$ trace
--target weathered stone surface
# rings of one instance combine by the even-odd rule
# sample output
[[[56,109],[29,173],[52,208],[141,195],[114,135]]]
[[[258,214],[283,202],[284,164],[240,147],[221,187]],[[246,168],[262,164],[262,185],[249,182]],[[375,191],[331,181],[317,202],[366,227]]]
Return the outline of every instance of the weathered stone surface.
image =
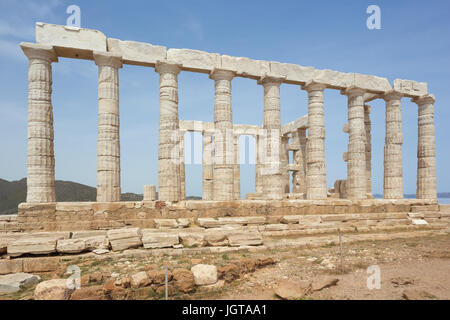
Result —
[[[130,248],[134,248],[142,246],[141,236],[141,232],[140,228],[123,228],[119,229],[108,230],[107,235],[109,240],[113,251],[117,251],[124,250]]]
[[[36,272],[48,272],[57,270],[58,266],[58,261],[57,257],[36,257],[32,258],[27,258],[11,260],[11,261],[20,260],[22,260],[21,261],[23,265],[23,272],[31,273]]]
[[[236,246],[253,246],[262,245],[263,241],[261,233],[257,232],[237,232],[230,234],[228,237],[229,245],[233,247]]]
[[[264,224],[266,220],[264,216],[253,216],[251,217],[220,217],[219,216],[218,221],[224,225],[229,224],[238,224],[247,225],[260,224]]]
[[[10,260],[4,259],[0,259],[0,275],[8,274],[13,273],[19,273],[24,271],[23,266],[23,261],[20,259],[14,259]]]
[[[173,62],[182,64],[182,68],[186,70],[200,72],[209,73],[212,69],[216,67],[220,67],[220,55],[218,54],[205,52],[203,51],[187,49],[169,49],[167,52],[167,60]]]
[[[199,264],[197,265],[196,265],[191,268],[191,272],[193,273],[194,279],[196,285],[208,285],[216,283],[218,279],[217,271],[217,267],[213,265]]]
[[[311,284],[311,290],[314,291],[319,291],[326,288],[337,285],[337,284],[339,281],[339,279],[335,278],[320,278],[318,279],[313,279],[312,283]]]
[[[353,73],[353,81],[352,85],[373,93],[383,93],[393,89],[392,88],[389,82],[386,78],[379,77],[371,75],[366,75],[357,73]]]
[[[201,232],[180,232],[179,235],[180,241],[183,245],[185,247],[200,247],[205,246],[207,242],[206,242],[204,233],[203,231]]]
[[[173,229],[178,227],[178,223],[177,223],[176,219],[154,219],[155,224],[158,229]]]
[[[86,250],[86,244],[85,240],[81,239],[65,239],[63,240],[58,240],[57,242],[56,251],[62,253],[78,253],[82,252]]]
[[[428,93],[427,88],[427,83],[423,82],[418,82],[410,80],[399,79],[395,79],[393,83],[393,90],[400,92],[406,96],[411,97],[419,97]]]
[[[107,300],[105,295],[104,292],[104,286],[102,285],[95,285],[93,286],[83,286],[80,288],[75,290],[70,296],[70,300]]]
[[[29,236],[12,242],[8,246],[7,251],[9,256],[19,256],[25,254],[48,254],[56,251],[56,247],[57,239],[53,238]]]
[[[36,43],[54,46],[56,48],[58,56],[70,58],[88,59],[92,59],[92,50],[107,52],[107,45],[106,36],[101,32],[96,30],[57,25],[38,22],[36,24]]]
[[[261,77],[265,74],[270,72],[270,64],[268,61],[254,60],[249,58],[243,57],[234,57],[226,55],[221,55],[221,68],[234,71],[238,75],[243,77],[247,77],[257,79]]]
[[[0,294],[9,293],[13,293],[19,291],[23,288],[37,283],[40,281],[40,277],[35,275],[30,274],[20,272],[22,273],[16,273],[0,276]]]
[[[143,230],[142,241],[144,248],[148,249],[149,248],[160,248],[171,247],[179,243],[179,238],[178,234],[172,233],[155,232],[149,229]]]
[[[429,223],[426,220],[422,219],[412,219],[411,221],[413,225],[426,225]]]
[[[131,285],[133,288],[137,288],[144,287],[150,284],[151,282],[151,281],[148,277],[146,272],[144,271],[131,275]]]
[[[188,293],[194,291],[195,287],[195,281],[194,276],[192,272],[186,269],[183,269],[179,268],[174,270],[173,271],[173,279],[175,282],[175,287],[180,291],[184,293]]]
[[[297,300],[302,298],[310,292],[311,288],[311,282],[303,280],[296,282],[285,280],[280,282],[275,290],[276,295],[283,299],[290,300]]]
[[[276,75],[286,77],[285,83],[300,84],[304,84],[309,81],[311,81],[314,74],[314,68],[307,66],[303,66],[292,64],[276,62],[270,61],[270,72]]]
[[[122,56],[124,63],[132,65],[149,66],[154,67],[157,61],[166,59],[166,47],[162,46],[154,45],[147,43],[132,41],[124,41],[117,39],[112,38],[108,38],[107,41],[108,51]]]
[[[338,89],[343,89],[348,87],[352,85],[354,78],[353,74],[324,69],[323,70],[315,69],[312,80],[313,82],[318,83],[324,84],[326,87]]]
[[[68,300],[75,289],[73,286],[68,286],[68,279],[53,279],[51,280],[43,281],[36,286],[34,293],[34,300]]]

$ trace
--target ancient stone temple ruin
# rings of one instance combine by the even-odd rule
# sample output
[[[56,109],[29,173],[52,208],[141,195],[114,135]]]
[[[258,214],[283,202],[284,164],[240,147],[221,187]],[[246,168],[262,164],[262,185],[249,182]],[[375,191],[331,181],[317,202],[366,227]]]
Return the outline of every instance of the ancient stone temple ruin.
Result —
[[[195,232],[237,225],[259,233],[326,228],[385,227],[399,224],[414,225],[414,219],[441,219],[436,192],[436,176],[434,110],[434,96],[427,92],[427,83],[397,79],[390,85],[387,79],[376,76],[319,69],[299,65],[231,56],[186,49],[170,49],[152,44],[108,38],[99,31],[41,23],[36,23],[36,43],[21,43],[21,48],[29,60],[27,187],[27,201],[20,204],[17,219],[9,228],[25,231],[109,230],[124,227],[147,228],[150,235],[156,229],[192,230],[186,226],[196,227]],[[55,171],[52,93],[52,63],[58,62],[58,57],[92,60],[98,67],[97,202],[66,203],[55,200]],[[144,185],[144,201],[121,202],[119,112],[119,69],[127,65],[137,65],[158,73],[160,89],[158,167],[158,186]],[[348,97],[348,120],[343,129],[348,135],[348,149],[342,152],[347,165],[347,179],[336,181],[334,188],[327,190],[324,112],[324,96],[326,89],[337,90]],[[214,112],[214,122],[201,122],[194,119],[178,119],[178,76],[180,72],[196,72],[209,75],[215,90],[214,104],[208,112]],[[417,185],[417,199],[403,199],[402,136],[401,98],[411,98],[418,106]],[[260,126],[232,123],[232,82],[235,77],[248,77],[264,88],[264,120]],[[386,112],[384,158],[384,199],[373,199],[371,188],[371,122],[369,101],[383,98]],[[184,132],[200,132],[203,136],[203,200],[186,200],[184,149]],[[239,135],[250,135],[256,138],[256,160],[255,193],[240,195]],[[291,85],[308,92],[308,113],[283,126],[280,117],[280,85]],[[139,232],[128,236],[139,242],[149,240]],[[250,244],[261,243],[259,235],[240,243]],[[200,241],[213,245],[227,241],[220,238]],[[181,236],[178,232],[176,239],[168,237],[170,245],[177,245]],[[229,236],[227,244],[238,243],[240,238]]]

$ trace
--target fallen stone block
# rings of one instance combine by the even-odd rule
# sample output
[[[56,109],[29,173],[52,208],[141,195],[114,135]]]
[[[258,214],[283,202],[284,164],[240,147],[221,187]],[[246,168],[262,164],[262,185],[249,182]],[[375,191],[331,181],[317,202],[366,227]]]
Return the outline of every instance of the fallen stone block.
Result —
[[[150,231],[144,231],[142,237],[142,241],[144,248],[148,249],[157,248],[164,248],[171,247],[175,245],[179,244],[179,239],[178,234],[172,233],[166,233]]]
[[[23,272],[23,263],[22,259],[14,259],[10,260],[4,259],[0,259],[0,275]]]
[[[39,276],[21,272],[20,273],[16,273],[0,276],[0,294],[5,294],[17,292],[23,288],[37,283],[41,280]]]
[[[263,241],[261,233],[257,232],[236,232],[238,233],[233,233],[228,236],[229,245],[233,247],[238,246],[253,246],[262,245]]]
[[[131,275],[131,286],[134,288],[139,288],[147,286],[151,283],[151,281],[147,275],[148,274],[144,271]]]
[[[202,232],[180,232],[179,235],[180,241],[183,245],[185,247],[202,247],[206,245],[207,243],[205,239],[204,232],[205,231],[200,231]]]
[[[142,236],[140,228],[123,228],[121,229],[108,230],[107,235],[113,251],[119,251],[131,248],[136,248],[142,246],[141,236]]]
[[[156,223],[156,228],[161,229],[173,229],[178,228],[178,221],[177,223],[176,219],[154,219],[155,225]]]
[[[7,250],[8,255],[14,257],[19,256],[25,254],[31,254],[35,255],[46,254],[56,252],[56,247],[57,239],[47,238],[40,238],[31,236],[29,237],[25,237],[21,239],[9,243]]]
[[[60,253],[78,253],[82,252],[86,250],[86,245],[85,240],[81,239],[65,239],[63,240],[58,240],[57,242],[56,251]]]
[[[216,283],[218,279],[217,267],[213,265],[199,264],[197,264],[191,268],[191,271],[194,277],[195,284],[198,285],[208,285]]]
[[[21,259],[23,264],[23,272],[29,273],[40,272],[48,272],[57,270],[58,266],[58,257],[36,257],[34,258],[25,258]]]
[[[71,285],[69,279],[51,279],[53,280],[44,281],[38,284],[35,289],[34,294],[34,300],[68,300],[70,297],[73,291],[75,291],[75,286]]]

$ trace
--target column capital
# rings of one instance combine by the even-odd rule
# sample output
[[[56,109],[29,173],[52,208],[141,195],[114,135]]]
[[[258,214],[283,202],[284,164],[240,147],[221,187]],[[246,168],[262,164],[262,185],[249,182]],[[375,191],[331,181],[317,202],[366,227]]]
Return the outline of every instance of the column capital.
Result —
[[[227,80],[231,81],[236,75],[236,72],[232,70],[219,68],[213,68],[211,72],[210,73],[210,79],[217,80]]]
[[[313,80],[309,81],[302,86],[302,90],[309,91],[307,92],[314,91],[322,91],[327,87],[325,83],[318,82]]]
[[[365,90],[357,86],[353,86],[353,85],[351,86],[346,88],[341,91],[341,94],[349,96],[359,95],[364,96],[365,92]]]
[[[422,95],[422,96],[411,99],[411,101],[419,105],[419,106],[425,104],[434,104],[435,102],[435,96],[432,94],[425,94],[427,95]]]
[[[399,92],[394,90],[392,90],[385,92],[385,93],[382,97],[385,101],[396,100],[400,100],[403,96],[403,94]]]
[[[93,54],[94,60],[96,65],[101,66],[110,66],[118,69],[122,67],[122,57],[123,56],[108,52],[94,51]]]
[[[260,85],[275,85],[279,86],[283,83],[286,78],[286,76],[280,76],[269,73],[267,73],[263,75],[265,76],[260,77],[258,81],[256,82]]]
[[[155,72],[160,73],[158,74],[165,73],[171,73],[177,75],[178,75],[181,70],[182,64],[166,60],[157,60],[156,63],[155,68]]]
[[[54,49],[53,46],[38,44],[26,42],[21,42],[20,45],[24,53],[30,60],[33,59],[38,59],[45,60],[51,62],[58,62],[58,58]]]

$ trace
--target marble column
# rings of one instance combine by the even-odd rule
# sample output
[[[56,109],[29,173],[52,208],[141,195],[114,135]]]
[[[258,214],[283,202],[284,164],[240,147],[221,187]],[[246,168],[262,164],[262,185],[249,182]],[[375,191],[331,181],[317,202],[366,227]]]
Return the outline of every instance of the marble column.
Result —
[[[94,58],[95,62],[98,67],[98,125],[97,148],[97,202],[113,202],[120,201],[121,194],[120,173],[120,141],[119,126],[120,122],[119,115],[119,80],[118,69],[122,67],[122,57],[111,53],[94,51]]]
[[[288,170],[289,160],[289,151],[288,146],[290,137],[286,135],[281,137],[281,153],[280,158],[282,174],[283,188],[283,192],[285,193],[289,193],[290,191],[290,171]]]
[[[263,193],[263,185],[261,173],[261,167],[262,169],[261,161],[262,155],[259,153],[262,153],[264,149],[263,144],[264,141],[263,136],[262,138],[260,134],[257,134],[255,138],[256,142],[256,146],[255,173],[255,193],[259,193],[259,194]]]
[[[184,137],[185,131],[181,130],[180,131],[180,164],[179,169],[180,167],[180,174],[179,172],[180,178],[180,200],[186,200],[186,189],[185,168],[185,142]]]
[[[165,61],[157,61],[155,70],[160,76],[160,104],[159,127],[158,164],[158,199],[162,201],[179,201],[181,197],[180,160],[180,147],[178,109],[178,76],[182,65]]]
[[[234,168],[233,166],[234,172],[234,190],[233,188],[234,195],[234,199],[238,200],[239,199],[241,198],[240,189],[240,174],[239,143],[239,135],[235,135],[233,140],[234,144]]]
[[[308,135],[306,151],[307,162],[306,179],[306,199],[327,199],[326,169],[325,154],[325,133],[324,110],[324,89],[327,87],[323,84],[314,82],[309,82],[302,88],[308,92]]]
[[[392,91],[385,94],[384,98],[386,102],[386,131],[384,153],[384,199],[403,199],[403,179],[402,156],[402,145],[403,141],[402,134],[401,95],[402,94]]]
[[[417,155],[418,159],[417,180],[417,189],[416,191],[417,199],[437,199],[436,164],[435,136],[434,115],[434,107],[435,99],[433,95],[428,94],[412,100],[418,105],[418,146]]]
[[[58,60],[53,47],[29,43],[21,43],[21,47],[24,53],[29,59],[28,72],[28,139],[27,162],[27,190],[26,201],[32,203],[47,203],[56,201],[55,192],[55,174],[54,141],[53,114],[51,97],[52,91],[52,62],[57,62]]]
[[[265,198],[281,200],[284,194],[281,165],[281,123],[280,100],[280,86],[285,78],[272,76],[264,76],[257,82],[264,87],[264,112],[263,129],[265,133],[263,145],[263,149],[260,153],[261,168],[260,172],[263,185],[263,193]]]
[[[345,94],[348,96],[348,122],[349,138],[347,158],[347,179],[346,183],[347,193],[347,198],[353,200],[363,199],[367,198],[366,160],[365,154],[366,150],[366,130],[365,126],[364,95],[364,90],[357,87],[351,87],[346,90]]]
[[[202,165],[202,200],[213,200],[213,165],[212,161],[213,157],[212,152],[212,134],[205,132],[203,132],[203,142]]]
[[[293,163],[299,170],[293,172],[293,193],[306,193],[306,133],[306,129],[299,129],[292,133],[292,143],[296,148],[293,153]]]
[[[232,112],[231,81],[235,75],[234,71],[219,69],[215,69],[210,73],[210,78],[214,80],[215,84],[214,111],[214,122],[216,131],[214,135],[214,154],[213,187],[214,189],[213,194],[214,200],[218,200],[225,201],[234,199],[234,154],[233,133]]]
[[[372,196],[371,179],[371,159],[372,159],[371,155],[372,151],[371,136],[371,120],[370,116],[371,108],[369,105],[365,105],[364,108],[364,116],[365,132],[366,140],[365,149],[366,171],[366,191],[369,196]]]

